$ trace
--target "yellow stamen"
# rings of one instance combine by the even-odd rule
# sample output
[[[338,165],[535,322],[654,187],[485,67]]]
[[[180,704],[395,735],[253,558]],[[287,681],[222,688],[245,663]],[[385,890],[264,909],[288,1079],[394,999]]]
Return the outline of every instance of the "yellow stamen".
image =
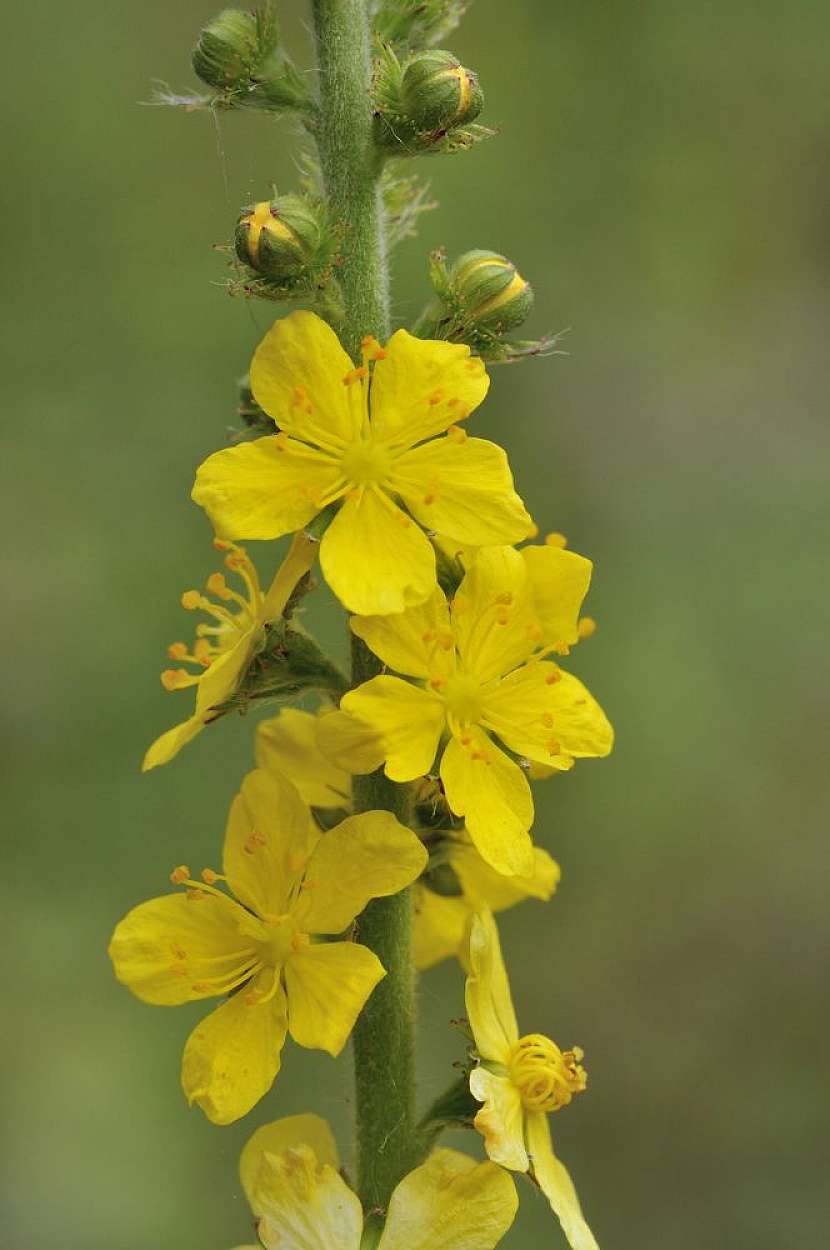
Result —
[[[507,1064],[511,1080],[519,1091],[524,1107],[531,1112],[553,1112],[569,1104],[575,1094],[584,1091],[587,1085],[587,1074],[582,1066],[583,1052],[578,1046],[563,1053],[550,1038],[540,1034],[530,1034],[522,1038],[512,1047]]]
[[[580,639],[586,639],[592,637],[597,628],[597,624],[593,617],[586,616],[579,619],[577,629],[578,635]]]
[[[567,540],[566,536],[558,532],[553,532],[546,535],[545,540],[546,545],[561,549],[567,546]]]
[[[460,444],[464,443],[468,437],[467,432],[457,425],[451,425],[447,431],[446,436],[450,441]]]
[[[170,874],[170,881],[174,884],[179,885],[190,879],[190,868],[186,865],[178,865]]]
[[[186,643],[179,641],[172,644],[168,647],[167,654],[169,659],[174,660],[180,660],[185,658],[188,654],[188,648]]]
[[[224,880],[224,877],[208,867],[204,867],[201,873],[202,880],[209,885],[215,885],[217,881]]]
[[[198,590],[190,590],[183,593],[181,597],[181,606],[190,611],[198,609],[202,600],[202,596]]]

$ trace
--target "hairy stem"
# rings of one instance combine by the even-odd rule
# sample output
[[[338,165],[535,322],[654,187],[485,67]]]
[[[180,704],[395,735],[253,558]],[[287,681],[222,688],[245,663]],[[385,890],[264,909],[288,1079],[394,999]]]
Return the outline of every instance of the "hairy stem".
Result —
[[[371,52],[366,0],[312,0],[320,80],[321,111],[318,130],[319,153],[330,210],[341,234],[343,262],[339,274],[344,304],[343,346],[358,362],[362,337],[372,334],[383,342],[389,334],[388,277],[380,187],[382,160],[375,149],[370,99]],[[410,946],[411,896],[405,891],[391,898],[373,900],[359,919],[359,940],[377,954],[388,973],[372,995],[354,1029],[358,1191],[365,1209],[385,1208],[395,1185],[412,1165],[414,1148],[414,978]],[[391,783],[381,771],[354,782],[354,808],[358,812],[381,808],[393,811],[404,824],[408,820],[409,796],[407,788]],[[352,682],[356,685],[379,673],[380,663],[358,638],[352,638]]]

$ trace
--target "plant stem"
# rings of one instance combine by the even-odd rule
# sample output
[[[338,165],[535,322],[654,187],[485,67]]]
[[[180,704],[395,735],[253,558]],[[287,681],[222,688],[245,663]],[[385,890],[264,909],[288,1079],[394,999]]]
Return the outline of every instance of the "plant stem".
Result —
[[[321,113],[318,130],[320,159],[330,211],[341,233],[343,261],[339,274],[344,304],[343,343],[355,361],[359,362],[361,338],[372,334],[383,342],[389,335],[388,277],[380,187],[382,159],[375,150],[371,104],[371,44],[366,0],[312,0],[320,80]],[[359,918],[359,940],[376,953],[388,972],[367,1003],[354,1030],[357,1154],[357,1188],[365,1209],[386,1208],[393,1188],[414,1162],[414,977],[410,946],[411,896],[406,890],[394,897],[374,900]],[[386,808],[407,824],[409,789],[392,783],[380,772],[354,780],[353,795],[355,812]],[[352,638],[352,684],[358,685],[379,673],[380,663],[358,638]]]

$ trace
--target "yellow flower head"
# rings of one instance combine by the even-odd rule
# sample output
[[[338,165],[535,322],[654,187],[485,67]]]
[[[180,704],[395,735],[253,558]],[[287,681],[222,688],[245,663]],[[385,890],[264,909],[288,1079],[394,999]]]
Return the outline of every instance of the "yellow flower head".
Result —
[[[560,876],[559,866],[545,849],[533,847],[533,871],[525,876],[506,876],[497,872],[485,862],[465,832],[448,834],[446,858],[458,882],[460,894],[442,894],[430,888],[423,879],[414,886],[414,916],[413,939],[416,967],[424,970],[449,957],[456,957],[466,966],[467,960],[469,920],[474,912],[487,908],[494,912],[509,908],[530,897],[547,901],[556,889]]]
[[[395,613],[427,599],[436,586],[435,552],[423,529],[475,547],[526,538],[532,523],[515,491],[505,453],[492,442],[468,438],[460,424],[483,400],[489,383],[483,364],[463,345],[420,340],[399,329],[383,349],[374,339],[364,340],[363,363],[356,369],[331,328],[312,312],[298,311],[276,322],[256,351],[250,373],[253,396],[276,423],[280,433],[216,452],[199,467],[192,498],[205,509],[220,537],[267,540],[301,529],[331,503],[339,507],[321,542],[320,560],[325,579],[349,610],[362,613]]]
[[[197,882],[183,864],[170,877],[184,892],[151,900],[133,909],[116,928],[109,949],[117,977],[146,1003],[172,1006],[192,1000],[229,995],[190,1035],[183,1054],[182,1081],[185,1094],[215,1123],[228,1123],[245,1114],[267,1092],[277,1074],[287,1031],[298,1044],[339,1054],[365,1001],[385,972],[373,951],[350,941],[316,940],[343,933],[371,898],[397,893],[421,874],[427,855],[417,837],[383,810],[352,816],[321,837],[296,789],[287,779],[257,770],[247,775],[230,811],[224,847],[222,875],[206,868]],[[229,892],[216,887],[223,880]]]
[[[503,748],[526,762],[559,771],[572,767],[575,757],[604,756],[612,749],[613,732],[602,710],[583,685],[547,657],[565,652],[579,638],[578,613],[590,579],[591,562],[562,549],[549,546],[517,550],[507,547],[485,548],[471,563],[451,604],[438,589],[425,604],[396,616],[353,617],[352,629],[391,668],[416,681],[381,674],[343,697],[340,705],[382,736],[388,777],[404,783],[430,771],[442,741],[440,775],[450,809],[462,818],[481,856],[500,873],[528,876],[533,872],[533,847],[528,833],[533,819],[533,801],[524,771]]]
[[[241,581],[242,593],[229,586],[223,574],[217,571],[208,578],[206,588],[212,598],[196,590],[185,591],[181,605],[188,610],[201,610],[210,620],[196,626],[196,642],[189,648],[185,642],[174,642],[167,651],[171,660],[189,663],[195,671],[191,672],[183,668],[165,670],[161,675],[164,688],[171,691],[196,686],[196,705],[194,714],[159,737],[148,749],[141,768],[145,771],[170,761],[212,718],[212,711],[233,693],[250,660],[261,637],[265,624],[280,617],[300,579],[310,570],[317,553],[317,545],[303,535],[297,535],[268,592],[261,591],[256,569],[243,548],[223,539],[215,539],[217,550],[227,552],[224,565]]]
[[[571,1178],[553,1150],[546,1114],[564,1107],[587,1086],[580,1048],[563,1052],[551,1039],[538,1033],[520,1036],[495,922],[490,911],[472,916],[469,929],[469,973],[466,984],[466,1007],[480,1064],[470,1074],[470,1091],[483,1106],[474,1119],[475,1126],[482,1134],[489,1159],[511,1170],[531,1173],[551,1205],[573,1250],[598,1250],[597,1244],[583,1216]]]
[[[340,1175],[337,1149],[327,1122],[314,1114],[287,1117],[258,1129],[244,1148],[240,1162],[240,1179],[257,1221],[257,1233],[265,1250],[289,1247],[305,1250],[360,1250],[365,1218],[359,1200]],[[493,1163],[478,1163],[456,1150],[439,1149],[404,1178],[393,1191],[379,1240],[370,1244],[381,1250],[493,1250],[515,1219],[518,1202],[513,1180]]]

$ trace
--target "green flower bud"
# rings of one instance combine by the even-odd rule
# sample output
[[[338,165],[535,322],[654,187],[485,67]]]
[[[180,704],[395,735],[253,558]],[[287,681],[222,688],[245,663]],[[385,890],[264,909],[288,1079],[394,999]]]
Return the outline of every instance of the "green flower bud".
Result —
[[[241,261],[272,282],[294,284],[313,270],[323,247],[324,234],[317,211],[311,204],[300,196],[288,194],[272,201],[264,201],[244,210],[238,221],[235,234],[235,246],[237,255]]]
[[[255,14],[239,10],[229,9],[222,12],[202,30],[192,54],[193,69],[201,80],[220,91],[230,91],[236,88],[246,88],[261,55],[259,28]]]
[[[416,54],[409,59],[404,67],[400,90],[400,100],[405,116],[419,132],[443,132],[470,122],[478,116],[483,106],[483,96],[476,75],[461,65],[452,53],[440,50],[428,50]]]
[[[534,299],[532,288],[508,259],[501,255],[478,249],[463,254],[454,264],[449,275],[452,290],[459,303],[465,321],[474,324],[476,328],[498,333],[516,328],[525,321],[531,310]]]

